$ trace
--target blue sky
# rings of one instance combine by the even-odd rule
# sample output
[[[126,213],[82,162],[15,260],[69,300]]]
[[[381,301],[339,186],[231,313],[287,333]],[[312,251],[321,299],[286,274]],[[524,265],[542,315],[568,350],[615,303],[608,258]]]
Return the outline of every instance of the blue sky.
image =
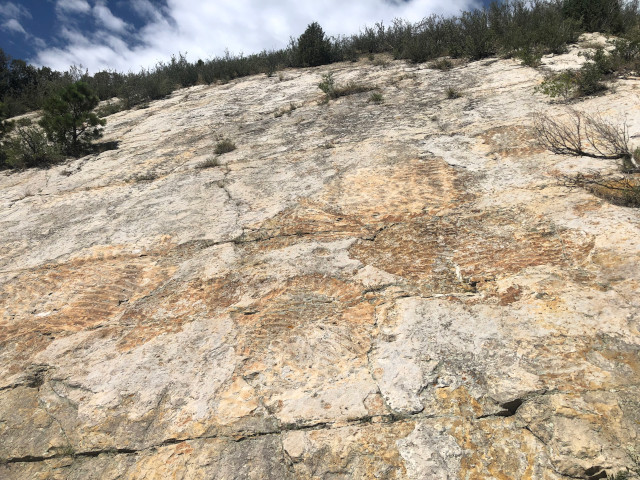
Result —
[[[83,65],[93,73],[103,69],[126,71],[152,66],[159,60],[165,61],[173,54],[186,53],[190,60],[205,59],[224,54],[225,48],[234,54],[286,47],[290,36],[298,37],[309,23],[317,20],[330,35],[355,33],[363,26],[383,21],[388,25],[394,17],[416,21],[432,13],[448,15],[480,6],[490,0],[326,0],[307,2],[296,0],[14,0],[8,1],[0,0],[0,47],[12,57],[24,59],[34,64],[65,70],[71,65]]]

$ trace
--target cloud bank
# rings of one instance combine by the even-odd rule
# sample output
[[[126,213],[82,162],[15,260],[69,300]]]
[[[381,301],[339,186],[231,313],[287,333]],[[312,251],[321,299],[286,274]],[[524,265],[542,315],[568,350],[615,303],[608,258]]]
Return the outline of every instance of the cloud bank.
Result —
[[[214,2],[195,2],[191,0],[167,0],[163,5],[147,0],[131,0],[126,4],[144,25],[136,30],[125,20],[114,15],[106,0],[56,0],[56,14],[61,25],[59,32],[60,46],[39,49],[32,62],[65,71],[70,65],[82,65],[92,72],[107,69],[121,71],[138,70],[142,67],[151,67],[161,60],[166,61],[172,54],[185,53],[191,61],[223,55],[226,48],[234,54],[247,54],[286,47],[290,37],[298,37],[310,22],[318,21],[328,35],[355,33],[363,27],[381,21],[388,25],[394,18],[417,21],[431,14],[454,14],[480,5],[477,0],[326,0],[322,2],[300,2],[296,0],[267,1],[263,0],[222,0]],[[85,27],[90,23],[96,26],[92,30]]]
[[[45,42],[41,39],[33,35],[26,31],[21,22],[22,19],[31,19],[32,17],[31,13],[23,6],[12,2],[7,2],[0,4],[0,31],[7,32],[13,34],[19,34],[23,36],[26,41],[31,42],[39,48],[46,48]]]

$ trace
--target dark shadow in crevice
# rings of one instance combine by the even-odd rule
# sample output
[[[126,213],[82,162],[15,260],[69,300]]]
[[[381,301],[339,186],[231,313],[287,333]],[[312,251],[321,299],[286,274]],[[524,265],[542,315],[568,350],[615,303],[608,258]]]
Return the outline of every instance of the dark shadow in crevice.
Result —
[[[504,410],[498,413],[497,416],[509,417],[515,415],[519,407],[523,404],[523,399],[518,398],[511,401],[503,403],[500,405]]]

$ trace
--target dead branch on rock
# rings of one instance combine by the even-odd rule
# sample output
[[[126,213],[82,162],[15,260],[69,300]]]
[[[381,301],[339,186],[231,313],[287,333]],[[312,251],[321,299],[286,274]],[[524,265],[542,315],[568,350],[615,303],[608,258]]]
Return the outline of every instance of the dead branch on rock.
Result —
[[[592,115],[569,108],[569,114],[557,120],[545,114],[539,113],[534,115],[534,130],[540,142],[548,149],[554,153],[563,155],[580,156],[603,159],[623,159],[623,164],[630,163],[635,169],[639,167],[629,145],[629,135],[626,123],[621,126],[617,126],[607,121],[598,115]]]
[[[629,143],[629,134],[627,125],[617,126],[605,120],[600,116],[569,109],[569,114],[558,119],[539,113],[534,116],[534,129],[540,142],[548,149],[554,153],[563,155],[580,156],[609,160],[621,160],[620,169],[625,174],[640,172],[639,160],[640,148],[632,152]],[[614,204],[640,207],[640,179],[635,175],[614,175],[592,171],[573,175],[557,175],[558,182],[567,188],[582,188]]]

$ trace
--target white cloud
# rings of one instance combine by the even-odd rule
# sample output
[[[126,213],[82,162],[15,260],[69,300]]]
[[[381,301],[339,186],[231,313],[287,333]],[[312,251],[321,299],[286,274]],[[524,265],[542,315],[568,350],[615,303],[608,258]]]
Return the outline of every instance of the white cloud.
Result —
[[[85,0],[57,0],[56,5],[56,9],[58,12],[71,13],[89,13],[91,9],[89,3]]]
[[[32,17],[31,13],[24,6],[9,2],[0,4],[0,18],[4,20],[0,25],[1,30],[15,34],[22,34],[28,41],[33,41],[38,48],[45,48],[46,44],[40,39],[27,32],[20,21],[20,19],[31,19]]]
[[[3,29],[15,32],[21,33],[25,35],[27,35],[27,33],[19,22],[15,19],[10,19],[2,24]]]
[[[71,19],[67,20],[63,35],[66,45],[61,48],[39,50],[33,62],[64,71],[72,64],[83,64],[92,72],[104,69],[127,71],[152,66],[159,60],[167,60],[172,53],[187,52],[190,60],[204,59],[224,54],[225,48],[236,54],[241,53],[247,54],[286,47],[290,37],[298,37],[310,22],[318,21],[328,35],[351,34],[366,26],[383,20],[388,26],[395,17],[415,22],[431,14],[455,14],[480,4],[477,0],[412,0],[405,2],[391,2],[387,0],[327,0],[320,2],[301,2],[297,0],[280,0],[274,3],[261,0],[221,0],[217,1],[167,0],[166,6],[158,6],[148,0],[131,0],[128,6],[147,23],[136,32],[131,32],[126,23],[113,15],[102,0],[92,10],[101,28],[96,32],[80,32]],[[86,0],[58,0],[57,9],[67,11],[88,12],[90,7]]]
[[[150,21],[159,21],[162,17],[162,13],[161,8],[155,6],[148,0],[130,0],[130,6],[142,19]]]
[[[104,3],[100,2],[93,7],[93,13],[97,23],[112,31],[122,33],[126,31],[129,25],[121,19],[113,15],[111,11]]]
[[[21,5],[17,5],[11,2],[8,2],[0,4],[0,16],[11,19],[18,19],[22,17],[28,18],[32,18],[31,14],[25,7]]]
[[[47,46],[46,42],[41,38],[35,36],[31,36],[31,38],[35,45],[38,49],[45,49]]]

